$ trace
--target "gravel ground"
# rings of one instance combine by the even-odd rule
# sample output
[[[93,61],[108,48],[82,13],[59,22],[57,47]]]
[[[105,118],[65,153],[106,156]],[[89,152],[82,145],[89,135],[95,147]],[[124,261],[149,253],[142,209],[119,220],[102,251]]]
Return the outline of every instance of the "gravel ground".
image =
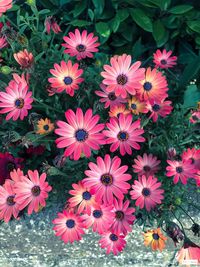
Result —
[[[168,241],[167,248],[162,253],[158,252],[152,252],[151,249],[143,246],[142,228],[136,225],[133,228],[133,232],[127,236],[127,245],[123,253],[117,256],[110,255],[106,255],[104,250],[101,249],[98,245],[99,236],[90,231],[89,231],[79,243],[77,242],[71,245],[69,244],[66,245],[55,236],[52,230],[52,221],[56,216],[57,212],[62,210],[61,206],[55,205],[41,211],[40,213],[29,216],[26,216],[18,221],[12,221],[7,224],[3,223],[1,226],[0,237],[1,242],[0,257],[0,266],[5,267],[27,267],[31,266],[38,267],[56,267],[81,266],[88,267],[93,266],[98,267],[111,266],[115,267],[120,266],[129,266],[140,267],[149,266],[154,267],[158,266],[162,267],[177,266],[177,264],[174,259],[175,253],[175,248],[171,240]],[[193,217],[193,218],[197,219],[197,215]]]

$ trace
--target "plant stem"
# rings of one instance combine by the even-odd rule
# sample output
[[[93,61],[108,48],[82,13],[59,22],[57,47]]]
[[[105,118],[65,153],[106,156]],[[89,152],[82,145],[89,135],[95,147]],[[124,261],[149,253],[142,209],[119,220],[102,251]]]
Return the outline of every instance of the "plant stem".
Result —
[[[55,111],[59,113],[62,113],[63,115],[63,111],[59,110],[44,103],[39,101],[38,99],[34,98],[34,100],[42,106],[48,109],[54,110]]]
[[[189,214],[180,206],[178,206],[191,220],[194,224],[195,222]]]
[[[176,220],[178,221],[182,228],[182,233],[183,231],[184,236],[186,236],[185,233],[184,228],[180,220],[176,217],[175,213],[171,210],[171,212]]]

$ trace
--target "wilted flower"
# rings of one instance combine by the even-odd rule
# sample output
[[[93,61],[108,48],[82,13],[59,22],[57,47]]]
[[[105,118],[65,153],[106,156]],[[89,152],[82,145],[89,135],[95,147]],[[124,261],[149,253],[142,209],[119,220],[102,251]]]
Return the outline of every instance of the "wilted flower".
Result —
[[[19,53],[14,53],[14,57],[16,61],[20,64],[22,68],[29,68],[33,65],[34,59],[33,55],[30,51],[30,53],[25,49],[22,51],[17,52]]]
[[[48,34],[50,34],[50,30],[52,29],[55,34],[59,34],[57,33],[61,32],[60,26],[57,24],[56,19],[52,16],[50,16],[46,18],[45,21],[45,27]]]
[[[167,225],[166,230],[167,235],[174,241],[175,247],[177,242],[178,244],[180,240],[181,242],[184,238],[184,235],[180,228],[177,224],[173,222],[169,222]]]
[[[176,155],[176,151],[174,147],[170,147],[167,151],[167,157],[169,160],[173,160],[174,159]]]
[[[196,223],[194,223],[191,228],[191,229],[195,236],[196,236],[200,237],[200,225]]]

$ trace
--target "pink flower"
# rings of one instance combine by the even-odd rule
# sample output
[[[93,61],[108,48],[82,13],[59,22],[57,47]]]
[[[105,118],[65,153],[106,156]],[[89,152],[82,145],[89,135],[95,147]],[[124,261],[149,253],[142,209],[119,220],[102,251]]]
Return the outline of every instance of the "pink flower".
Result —
[[[52,29],[55,34],[59,34],[57,33],[62,32],[59,25],[57,24],[56,19],[52,16],[48,16],[47,18],[46,16],[45,23],[45,27],[48,34],[50,34],[50,30]]]
[[[140,88],[140,81],[144,79],[144,74],[145,70],[144,68],[140,68],[141,63],[142,62],[138,61],[131,65],[131,56],[129,55],[123,54],[122,56],[112,57],[110,60],[111,66],[109,65],[104,65],[104,72],[101,72],[101,76],[104,78],[103,83],[107,86],[106,89],[107,92],[114,92],[116,96],[121,96],[122,98],[126,98],[128,93],[132,95],[136,95],[136,89]]]
[[[8,43],[7,42],[5,37],[0,37],[0,49],[4,48]]]
[[[48,80],[51,84],[51,88],[56,88],[56,92],[59,93],[63,92],[65,90],[67,91],[65,92],[71,96],[74,96],[74,91],[78,89],[79,89],[79,85],[84,79],[80,77],[82,75],[83,71],[82,69],[78,69],[80,64],[76,63],[73,66],[71,60],[68,60],[68,62],[61,61],[61,65],[55,64],[54,65],[54,69],[50,69],[50,73],[55,76],[53,78],[49,78]]]
[[[19,205],[19,209],[21,210],[28,206],[28,214],[30,215],[33,211],[38,212],[40,205],[43,207],[47,206],[46,205],[46,201],[45,200],[48,196],[48,192],[52,191],[52,187],[45,181],[46,179],[46,175],[44,172],[40,177],[37,170],[33,171],[29,170],[28,173],[28,177],[23,176],[23,180],[19,181],[15,183],[15,189],[16,195],[15,200]]]
[[[121,113],[124,113],[122,114],[127,115],[131,113],[131,111],[127,109],[125,105],[123,104],[118,104],[120,105],[113,106],[111,107],[109,113],[109,117],[116,117],[118,118]]]
[[[4,14],[7,10],[12,8],[12,0],[0,0],[0,16],[1,18],[3,12]]]
[[[19,53],[14,53],[14,55],[13,55],[15,59],[18,63],[19,64],[21,65],[21,68],[31,68],[34,62],[34,57],[32,53],[30,51],[30,53],[25,49],[22,51],[17,52]]]
[[[63,44],[61,45],[68,49],[63,51],[71,56],[76,56],[77,60],[79,60],[83,59],[87,57],[92,58],[93,56],[92,52],[98,52],[98,51],[97,47],[101,44],[95,41],[99,40],[98,39],[98,37],[94,37],[94,35],[93,33],[87,34],[86,30],[85,29],[82,33],[82,35],[78,29],[75,29],[75,35],[73,32],[69,32],[69,37],[65,36],[63,38],[66,43]]]
[[[196,266],[200,264],[200,247],[198,246],[187,238],[186,238],[184,242],[183,246],[178,252],[176,255],[176,258],[178,262],[182,265],[182,264],[189,264],[190,261],[193,261]],[[186,265],[188,266],[190,265]]]
[[[158,204],[161,204],[164,197],[163,195],[164,191],[163,189],[160,189],[161,183],[157,182],[157,178],[150,176],[147,178],[143,175],[137,179],[140,181],[134,180],[134,185],[132,185],[133,190],[130,193],[132,199],[136,200],[136,201],[135,205],[140,207],[140,209],[143,209],[145,205],[145,207],[148,212]]]
[[[190,122],[194,124],[200,122],[200,110],[199,110],[192,112],[191,116],[189,120]]]
[[[183,161],[186,161],[191,160],[191,164],[192,164],[194,168],[200,170],[200,149],[191,148],[193,149],[188,148],[187,150],[183,152],[181,156]]]
[[[153,119],[153,122],[156,122],[158,120],[159,114],[161,117],[165,117],[170,114],[173,108],[174,107],[170,106],[172,102],[170,101],[163,101],[165,100],[159,101],[151,100],[146,103],[146,107],[151,113],[149,117]]]
[[[100,118],[99,115],[92,115],[92,109],[88,109],[84,116],[82,109],[78,108],[77,107],[76,114],[70,109],[65,112],[65,116],[68,123],[62,121],[58,121],[57,124],[59,128],[55,130],[55,133],[62,136],[55,140],[58,148],[66,148],[64,154],[65,157],[72,156],[74,160],[78,160],[83,152],[87,158],[91,156],[91,149],[99,150],[101,144],[104,144],[104,135],[100,131],[104,128],[104,124],[97,124]]]
[[[106,86],[104,84],[100,84],[100,89],[101,87],[102,91],[95,91],[96,94],[101,97],[100,102],[103,103],[105,102],[105,106],[103,107],[107,108],[109,107],[111,108],[115,106],[120,105],[122,103],[126,103],[127,101],[127,100],[122,98],[119,96],[117,97],[114,92],[110,92],[110,93],[106,91]]]
[[[174,56],[171,57],[172,52],[171,50],[167,52],[165,49],[161,52],[162,51],[158,49],[157,51],[156,49],[156,53],[153,54],[153,58],[154,58],[153,62],[154,62],[156,66],[154,67],[158,68],[158,67],[162,69],[165,69],[175,67],[173,66],[177,64],[176,62],[177,58],[178,57]]]
[[[114,197],[114,204],[113,202],[114,208],[113,210],[115,214],[115,218],[113,223],[111,227],[112,232],[116,234],[124,233],[122,234],[126,235],[127,233],[132,231],[132,227],[129,226],[132,225],[136,217],[132,214],[136,211],[134,210],[136,209],[129,207],[130,201],[127,200],[123,203],[122,199],[117,201]]]
[[[64,241],[64,243],[69,243],[67,242],[73,243],[74,241],[78,241],[82,239],[82,235],[84,234],[83,226],[84,228],[83,221],[83,220],[81,216],[72,212],[73,211],[68,211],[64,210],[62,213],[58,213],[58,217],[52,221],[55,225],[53,228],[53,229],[56,233],[55,234],[56,236],[60,236],[60,239]]]
[[[131,179],[131,175],[125,173],[129,167],[126,165],[120,167],[121,163],[121,159],[116,156],[111,160],[110,155],[106,154],[104,158],[97,157],[97,164],[90,162],[88,165],[90,169],[85,171],[85,173],[88,177],[83,180],[83,182],[86,187],[90,187],[95,190],[96,199],[100,201],[103,200],[105,204],[113,204],[113,195],[114,195],[121,200],[125,197],[122,195],[127,193],[130,186],[127,181]]]
[[[134,172],[141,176],[142,175],[149,176],[153,176],[159,169],[160,160],[158,160],[156,156],[151,155],[153,154],[146,155],[148,154],[144,153],[142,158],[139,154],[136,159],[134,159],[135,164],[133,166],[132,164],[133,170]]]
[[[6,92],[0,92],[0,108],[3,108],[0,110],[0,114],[8,113],[6,117],[6,121],[12,118],[15,122],[19,117],[21,121],[22,120],[28,115],[28,110],[32,108],[31,102],[32,103],[33,101],[32,96],[32,92],[28,92],[28,86],[26,82],[18,82],[18,80],[12,80],[6,88]],[[19,77],[17,78],[21,77],[17,75],[13,77]]]
[[[22,181],[24,177],[24,176],[27,177],[24,175],[23,171],[18,168],[17,171],[15,168],[14,170],[10,172],[10,178],[15,182]]]
[[[194,173],[196,173],[196,171],[191,163],[193,162],[191,160],[185,161],[175,161],[167,160],[167,163],[171,166],[167,166],[166,169],[167,171],[166,176],[169,177],[174,176],[173,180],[174,184],[177,184],[180,178],[181,181],[184,185],[187,184],[187,179],[190,178],[194,178]]]
[[[70,189],[69,194],[74,196],[68,199],[69,205],[71,208],[78,207],[77,211],[79,214],[83,212],[85,210],[86,213],[90,214],[91,212],[91,206],[95,204],[96,203],[95,198],[94,190],[89,189],[91,188],[86,188],[81,180],[80,182],[79,180],[78,184],[72,184],[73,190],[71,190]]]
[[[82,215],[82,217],[84,221],[84,227],[87,228],[92,227],[93,231],[102,234],[108,230],[111,226],[113,222],[114,218],[113,206],[101,205],[97,205],[97,204],[92,207],[91,214],[86,214]]]
[[[130,155],[132,154],[132,148],[138,150],[140,149],[140,145],[137,143],[141,142],[145,142],[145,138],[141,136],[144,132],[144,130],[140,128],[140,120],[133,122],[132,114],[130,114],[126,116],[125,115],[121,113],[118,118],[110,118],[110,122],[106,123],[106,128],[107,126],[108,130],[104,130],[103,133],[107,138],[106,140],[106,144],[112,144],[110,147],[110,151],[113,152],[117,150],[119,147],[120,151],[120,154],[124,156],[126,153]]]
[[[102,237],[99,242],[101,247],[102,248],[106,248],[106,254],[108,254],[112,252],[115,256],[116,255],[120,252],[123,251],[124,247],[126,246],[126,242],[124,238],[124,235],[120,234],[115,234],[111,232],[107,232],[102,234]]]
[[[195,178],[197,186],[200,187],[200,172],[198,169],[197,173],[194,178]]]
[[[4,219],[3,220],[7,223],[10,220],[12,216],[17,219],[19,211],[19,207],[18,203],[15,202],[15,199],[14,182],[8,179],[4,182],[6,183],[2,186],[0,186],[0,220]]]

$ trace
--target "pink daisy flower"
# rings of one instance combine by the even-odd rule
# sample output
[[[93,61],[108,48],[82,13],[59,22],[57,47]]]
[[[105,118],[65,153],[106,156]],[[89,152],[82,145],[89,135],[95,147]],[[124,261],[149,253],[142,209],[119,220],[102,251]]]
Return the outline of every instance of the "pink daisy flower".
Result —
[[[0,220],[4,219],[3,220],[7,223],[10,220],[12,216],[17,219],[19,211],[19,207],[18,203],[15,202],[15,199],[14,182],[8,179],[7,179],[2,187],[1,185],[0,188]]]
[[[120,117],[118,116],[122,113],[125,115],[127,115],[131,113],[131,111],[126,108],[126,105],[122,104],[118,104],[120,105],[113,106],[111,107],[109,113],[109,117]]]
[[[23,180],[19,181],[15,183],[15,189],[16,195],[15,200],[19,205],[19,209],[21,210],[28,206],[28,214],[30,215],[33,211],[38,212],[40,206],[44,207],[46,206],[46,202],[45,200],[48,196],[48,192],[52,191],[52,187],[45,181],[46,179],[46,175],[44,172],[40,177],[38,171],[36,170],[33,171],[29,170],[28,173],[28,177],[23,176]]]
[[[152,118],[153,122],[155,122],[157,121],[159,116],[164,117],[165,117],[170,114],[173,108],[174,107],[170,106],[172,102],[170,101],[163,101],[165,100],[159,101],[151,100],[146,103],[146,107],[151,113],[149,117],[150,118]]]
[[[74,211],[68,211],[64,210],[62,213],[58,213],[58,217],[56,218],[52,221],[55,225],[53,228],[54,231],[56,236],[60,236],[60,239],[64,241],[64,243],[69,243],[67,242],[73,243],[74,241],[78,241],[82,239],[82,235],[85,234],[83,228],[84,228],[83,221],[82,217],[79,215],[72,212]]]
[[[199,188],[200,186],[200,172],[198,169],[197,173],[194,178],[195,178],[196,182],[196,184]]]
[[[108,130],[104,130],[103,133],[107,138],[106,140],[106,144],[112,144],[110,147],[110,151],[113,152],[117,150],[119,147],[120,153],[123,157],[126,153],[130,155],[132,154],[132,148],[138,150],[140,149],[140,145],[137,143],[141,142],[145,142],[145,138],[141,136],[144,132],[144,130],[140,128],[140,120],[133,122],[132,114],[130,114],[126,116],[125,115],[121,113],[118,118],[110,118],[110,122],[106,123],[106,128],[107,126]]]
[[[114,197],[114,203],[113,201],[114,208],[113,210],[115,214],[115,218],[113,223],[111,227],[112,232],[116,234],[118,234],[123,233],[125,236],[127,233],[132,231],[132,227],[129,226],[133,224],[133,223],[136,218],[133,214],[135,211],[135,209],[130,207],[129,208],[130,201],[126,200],[123,204],[123,201],[121,200],[116,200]]]
[[[73,66],[71,60],[68,60],[68,62],[61,61],[61,65],[55,64],[54,65],[54,69],[50,69],[50,73],[55,76],[54,77],[47,80],[51,83],[51,87],[57,89],[56,92],[59,93],[63,92],[65,90],[67,91],[65,92],[71,96],[74,96],[74,91],[78,89],[79,89],[79,85],[84,79],[79,77],[82,75],[83,71],[82,69],[78,69],[80,64],[76,63]]]
[[[23,172],[22,170],[18,168],[17,171],[15,168],[14,170],[10,172],[10,178],[15,182],[22,181],[24,177],[25,176],[26,177]]]
[[[87,34],[86,30],[85,29],[82,33],[82,35],[78,29],[75,29],[75,33],[71,32],[69,32],[69,37],[65,36],[63,38],[66,43],[62,44],[63,47],[68,48],[63,52],[68,54],[71,56],[76,56],[77,60],[79,60],[83,59],[87,57],[92,58],[93,56],[94,55],[91,53],[98,52],[98,51],[97,47],[101,44],[95,41],[99,40],[98,39],[98,37],[94,37],[94,35],[93,33]]]
[[[108,254],[112,252],[115,255],[119,254],[119,252],[122,252],[126,245],[126,242],[124,238],[124,235],[120,234],[116,234],[111,232],[107,232],[102,234],[102,238],[100,239],[99,243],[101,247],[106,249],[106,254]]]
[[[112,57],[110,60],[111,66],[109,65],[104,65],[104,72],[101,72],[101,76],[104,78],[103,83],[107,86],[106,89],[107,92],[115,92],[116,97],[117,96],[121,96],[122,98],[126,98],[128,93],[132,95],[136,95],[136,89],[140,88],[140,81],[144,79],[144,74],[145,70],[144,68],[140,68],[141,63],[142,62],[138,61],[131,65],[131,60],[132,60],[130,55],[123,54],[122,56]]]
[[[7,10],[12,8],[12,0],[0,0],[0,16],[1,18],[3,12],[4,14]]]
[[[162,69],[165,69],[174,67],[177,63],[176,60],[177,62],[177,58],[176,56],[172,56],[171,58],[172,51],[171,50],[167,52],[165,49],[161,52],[162,51],[158,49],[153,55],[154,60],[152,61],[155,63],[155,67],[158,68],[158,67]]]
[[[194,174],[196,173],[196,170],[195,170],[191,160],[185,161],[175,161],[167,160],[167,163],[171,166],[167,166],[166,169],[167,171],[166,176],[169,177],[174,176],[173,180],[174,184],[177,184],[180,178],[181,181],[184,185],[187,184],[187,179],[190,178],[194,178]]]
[[[58,121],[57,124],[59,128],[55,130],[55,133],[62,136],[55,140],[58,148],[66,148],[64,154],[65,157],[72,156],[73,160],[78,160],[83,152],[87,158],[91,156],[91,149],[98,150],[100,149],[100,145],[104,143],[104,135],[100,131],[104,128],[104,124],[97,124],[100,118],[100,115],[92,115],[92,109],[88,109],[84,116],[82,109],[78,108],[75,113],[70,109],[65,112],[65,116],[68,123],[62,121]]]
[[[113,207],[112,205],[108,206],[103,204],[104,205],[97,205],[97,204],[93,206],[91,210],[91,214],[83,214],[82,217],[84,221],[84,227],[87,228],[92,227],[93,231],[102,234],[108,230],[111,226],[113,222],[115,216],[113,211]]]
[[[181,156],[183,161],[186,161],[191,160],[191,164],[192,164],[194,168],[200,170],[200,149],[191,148],[193,149],[188,148],[187,150],[183,152]]]
[[[160,189],[161,183],[156,181],[158,181],[157,178],[150,176],[147,179],[145,175],[143,175],[137,179],[140,181],[134,180],[134,184],[132,185],[132,189],[133,189],[130,193],[132,199],[136,200],[135,205],[140,207],[140,209],[143,209],[145,205],[146,210],[149,211],[157,205],[162,203],[162,201],[161,200],[165,197],[163,196],[164,190]]]
[[[190,115],[189,121],[194,124],[197,123],[199,123],[200,121],[200,110],[199,110],[192,112],[191,117]]]
[[[4,48],[8,43],[7,42],[5,37],[0,37],[0,49]]]
[[[106,86],[104,84],[100,84],[100,89],[101,87],[102,91],[95,91],[96,94],[101,97],[100,101],[101,103],[105,103],[104,107],[106,108],[110,107],[111,108],[117,105],[120,105],[122,103],[126,103],[127,101],[127,100],[122,98],[119,96],[117,97],[114,92],[110,92],[110,93],[106,91]]]
[[[68,199],[69,205],[71,208],[78,207],[77,211],[79,214],[83,212],[84,211],[89,214],[91,213],[91,206],[95,204],[96,203],[95,199],[94,190],[89,189],[91,188],[86,188],[81,180],[80,182],[79,180],[78,184],[72,184],[73,190],[68,191],[70,192],[68,193],[74,196]]]
[[[33,102],[32,96],[32,92],[28,92],[28,87],[27,83],[19,83],[15,80],[12,80],[6,88],[6,92],[0,92],[0,105],[1,111],[0,109],[0,114],[8,113],[6,117],[6,120],[13,119],[13,121],[16,121],[19,117],[21,121],[22,120],[28,115],[28,109],[29,111],[32,107],[31,103]],[[19,76],[17,75],[17,77],[21,77]]]
[[[153,154],[146,155],[148,154],[144,153],[142,158],[139,154],[136,159],[134,159],[135,164],[133,165],[132,165],[134,173],[138,173],[139,176],[144,175],[148,177],[149,176],[153,176],[159,169],[160,160],[158,160],[156,156],[151,155]]]
[[[95,190],[96,198],[98,200],[103,200],[105,204],[113,204],[113,195],[122,200],[125,197],[122,195],[127,193],[130,186],[127,181],[131,179],[131,175],[125,173],[129,167],[126,165],[120,167],[121,163],[121,159],[117,156],[112,159],[111,160],[110,155],[106,154],[104,158],[97,157],[97,164],[90,162],[88,165],[91,170],[86,170],[85,173],[88,177],[83,180],[83,182],[86,187],[90,187]]]

